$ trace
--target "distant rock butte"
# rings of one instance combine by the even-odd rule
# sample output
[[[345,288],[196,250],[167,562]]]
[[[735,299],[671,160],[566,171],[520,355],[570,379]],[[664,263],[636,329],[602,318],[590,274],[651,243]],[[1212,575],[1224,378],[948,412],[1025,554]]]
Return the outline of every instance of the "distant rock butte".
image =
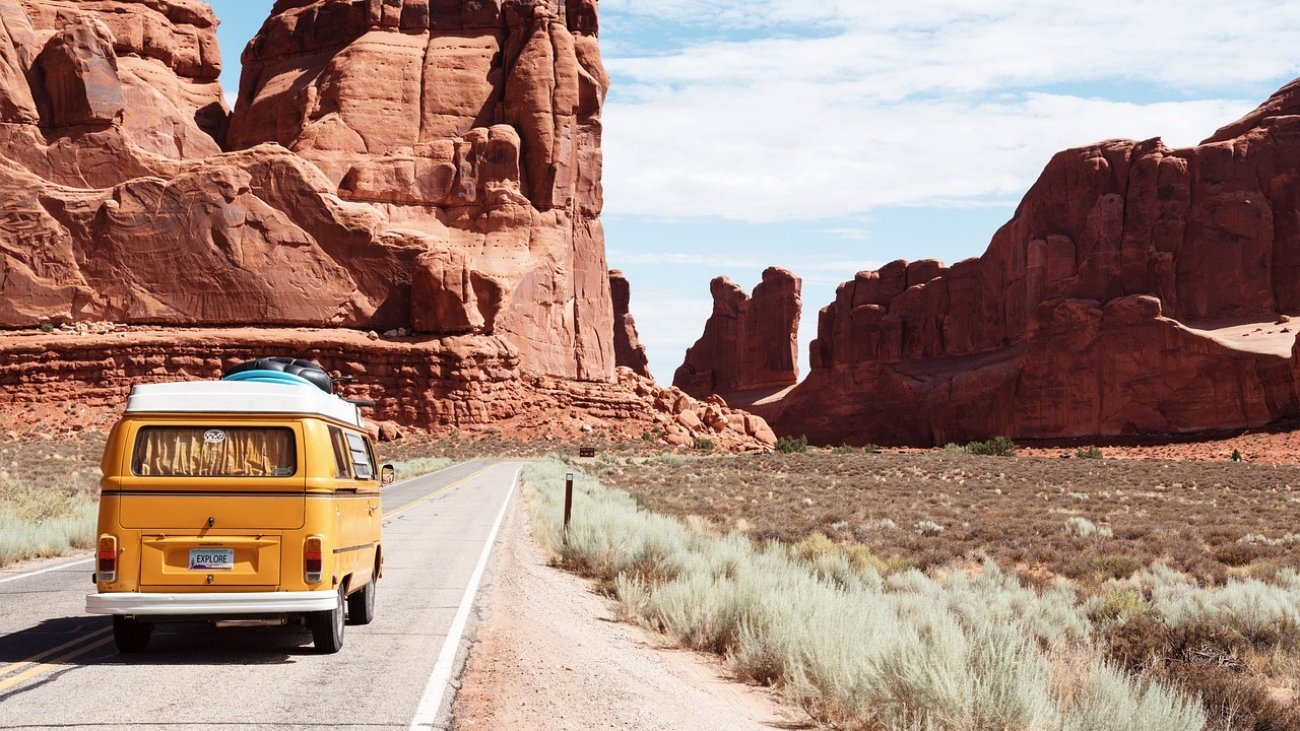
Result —
[[[233,115],[224,107],[212,10],[198,0],[0,0],[0,203],[0,327],[27,327],[44,320],[196,325],[332,326],[385,331],[401,327],[429,334],[499,336],[516,349],[526,372],[590,380],[614,380],[613,314],[600,220],[600,114],[607,84],[597,45],[595,0],[316,0],[281,0],[245,52],[242,88]]]
[[[1158,141],[1110,141],[1057,153],[983,256],[944,267],[935,261],[895,262],[839,286],[835,302],[822,309],[811,353],[811,375],[777,403],[756,407],[781,434],[805,434],[820,443],[938,444],[1004,435],[1016,438],[1060,438],[1252,428],[1300,414],[1297,381],[1300,365],[1294,332],[1275,325],[1281,313],[1300,313],[1300,84],[1292,83],[1254,112],[1194,148],[1170,149]]]
[[[698,398],[718,394],[730,399],[739,393],[761,389],[779,389],[795,384],[798,379],[798,352],[797,335],[801,306],[801,280],[786,270],[773,267],[763,271],[761,282],[755,287],[752,298],[726,277],[715,278],[710,285],[713,301],[713,310],[702,335],[687,352],[684,363],[675,372],[673,385]]]
[[[614,343],[616,364],[620,367],[626,367],[640,376],[651,378],[648,363],[648,355],[644,346],[640,344],[635,322],[630,312],[630,284],[620,270],[610,270],[609,275],[614,312]]]

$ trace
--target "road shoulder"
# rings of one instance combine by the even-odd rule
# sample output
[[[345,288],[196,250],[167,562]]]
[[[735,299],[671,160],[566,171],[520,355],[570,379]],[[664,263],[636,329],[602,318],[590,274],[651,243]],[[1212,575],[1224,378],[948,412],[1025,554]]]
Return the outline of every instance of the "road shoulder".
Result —
[[[812,728],[805,715],[780,703],[769,690],[728,680],[721,662],[698,653],[665,647],[664,640],[638,627],[615,621],[613,602],[592,593],[590,582],[545,565],[543,552],[531,536],[523,501],[516,497],[503,527],[491,581],[480,598],[482,614],[453,706],[453,729],[460,731],[515,728],[556,731],[616,728],[637,731],[716,729],[746,730]]]

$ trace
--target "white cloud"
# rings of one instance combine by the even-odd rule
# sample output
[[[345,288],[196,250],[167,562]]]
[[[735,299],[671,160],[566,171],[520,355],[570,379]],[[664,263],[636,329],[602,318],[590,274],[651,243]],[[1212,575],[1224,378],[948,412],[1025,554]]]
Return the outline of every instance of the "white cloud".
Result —
[[[1295,72],[1294,39],[1300,31],[1300,4],[1248,1],[1226,8],[1222,3],[1157,1],[1143,4],[930,0],[899,5],[833,0],[813,4],[797,0],[604,0],[602,13],[652,31],[656,22],[708,29],[711,38],[740,35],[749,40],[695,40],[665,54],[624,55],[637,44],[620,42],[606,58],[616,84],[605,114],[606,198],[610,213],[679,217],[710,215],[757,222],[833,217],[902,205],[945,205],[986,197],[1019,198],[1054,152],[1108,138],[1163,136],[1170,145],[1192,145],[1263,101],[1238,98],[1241,88]],[[1165,98],[1143,104],[1105,96],[1119,87],[1131,98]]]

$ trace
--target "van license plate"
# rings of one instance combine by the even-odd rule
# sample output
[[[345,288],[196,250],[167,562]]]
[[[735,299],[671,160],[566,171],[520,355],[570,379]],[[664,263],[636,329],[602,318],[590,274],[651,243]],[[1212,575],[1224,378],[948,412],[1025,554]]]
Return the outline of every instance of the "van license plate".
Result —
[[[189,570],[224,571],[233,570],[234,560],[234,549],[221,549],[205,548],[203,549],[190,549],[189,556]]]

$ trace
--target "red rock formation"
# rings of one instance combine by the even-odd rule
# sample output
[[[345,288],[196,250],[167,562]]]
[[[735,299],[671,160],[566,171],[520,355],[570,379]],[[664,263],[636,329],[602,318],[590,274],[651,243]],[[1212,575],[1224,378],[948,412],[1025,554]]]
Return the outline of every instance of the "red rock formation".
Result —
[[[840,285],[835,302],[822,310],[809,378],[777,405],[763,409],[781,433],[804,434],[817,441],[931,444],[1003,435],[1025,439],[1197,431],[1258,426],[1297,413],[1295,334],[1271,325],[1279,313],[1300,311],[1300,200],[1295,182],[1300,149],[1300,85],[1291,84],[1258,110],[1193,149],[1170,149],[1158,141],[1109,141],[1057,154],[983,256],[944,269],[932,262],[896,262]],[[1230,323],[1256,326],[1223,330]]]
[[[627,367],[637,375],[652,379],[648,366],[648,357],[645,347],[640,344],[635,322],[630,312],[630,284],[620,270],[610,270],[609,277],[614,313],[614,347],[616,363],[619,367]]]
[[[41,122],[45,129],[114,122],[116,114],[132,143],[145,151],[171,158],[189,159],[218,154],[228,114],[218,78],[221,69],[215,19],[207,3],[192,0],[5,0],[0,3],[0,22],[21,29],[14,41],[20,56],[42,55],[33,63],[31,57],[20,63],[30,79],[43,77],[44,90],[38,87],[35,95],[44,112]],[[69,115],[89,101],[96,108]],[[6,44],[0,38],[0,58]]]
[[[198,0],[0,0],[0,208],[0,327],[24,327],[43,320],[205,325],[329,326],[499,337],[516,348],[524,371],[595,380],[614,379],[613,323],[600,220],[600,112],[607,83],[596,44],[595,1],[441,0],[281,0],[245,53],[243,88],[227,137],[213,13]],[[222,139],[236,152],[220,153]]]
[[[705,398],[713,393],[728,396],[737,392],[786,387],[798,381],[797,350],[797,330],[801,310],[800,279],[784,269],[772,267],[763,272],[761,283],[755,287],[752,299],[726,277],[714,278],[710,287],[714,301],[713,311],[699,340],[687,351],[685,360],[674,375],[673,385],[698,398]]]
[[[516,349],[501,337],[472,336],[383,339],[353,331],[333,329],[163,329],[101,324],[51,332],[27,331],[0,337],[0,395],[7,407],[0,409],[0,431],[49,434],[51,427],[71,431],[108,428],[119,413],[131,386],[141,383],[218,378],[226,366],[270,353],[290,353],[315,360],[332,373],[355,378],[347,396],[376,401],[367,416],[391,436],[399,425],[472,429],[486,427],[528,439],[600,437],[637,440],[648,437],[669,445],[695,447],[697,439],[706,439],[722,450],[751,451],[771,448],[776,439],[764,420],[714,402],[701,403],[674,389],[660,389],[651,380],[619,367],[615,383],[583,382],[526,374]]]
[[[600,222],[600,111],[608,83],[597,48],[594,2],[496,0],[473,2],[319,0],[315,2],[281,2],[245,52],[240,94],[228,141],[235,149],[276,141],[317,165],[342,199],[368,204],[387,219],[388,235],[401,249],[421,252],[413,267],[396,254],[374,273],[362,271],[358,287],[373,303],[362,319],[381,327],[411,326],[423,332],[499,334],[519,346],[527,365],[544,373],[608,379],[614,366],[612,313]],[[409,304],[388,316],[378,306],[409,296]],[[351,270],[371,268],[359,261]]]
[[[775,441],[764,420],[673,392],[614,364],[613,311],[600,222],[600,113],[607,83],[597,48],[596,0],[280,0],[248,50],[237,112],[229,120],[220,87],[214,17],[199,0],[0,0],[0,317],[0,361],[0,425],[38,430],[107,425],[133,383],[216,377],[227,364],[270,353],[293,353],[357,379],[351,395],[376,399],[375,420],[389,436],[400,426],[510,429],[527,437],[572,437],[590,431],[692,445],[701,438],[728,449],[765,449]],[[38,322],[78,323],[47,334],[33,328]]]

